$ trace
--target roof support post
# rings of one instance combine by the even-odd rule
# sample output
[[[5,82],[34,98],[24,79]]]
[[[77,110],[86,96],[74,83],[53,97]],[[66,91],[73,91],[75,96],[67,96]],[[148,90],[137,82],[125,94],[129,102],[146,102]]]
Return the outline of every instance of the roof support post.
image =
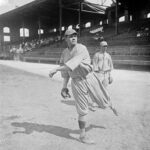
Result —
[[[60,40],[62,40],[62,0],[59,0],[59,28]]]
[[[39,41],[41,38],[41,20],[39,16],[38,23],[38,31]]]
[[[82,2],[79,2],[79,14],[78,18],[79,28],[79,38],[81,35],[81,13],[82,9],[81,11],[82,7]]]
[[[4,43],[4,39],[3,36],[4,38],[3,31],[3,27],[4,26],[0,25],[0,51],[4,52],[2,51],[4,50],[3,47]]]
[[[115,13],[116,19],[116,26],[115,24],[116,35],[118,35],[118,0],[116,0],[116,8],[115,6],[116,10],[115,12],[117,13]]]
[[[25,30],[24,19],[22,23],[23,33],[23,44],[25,41]]]

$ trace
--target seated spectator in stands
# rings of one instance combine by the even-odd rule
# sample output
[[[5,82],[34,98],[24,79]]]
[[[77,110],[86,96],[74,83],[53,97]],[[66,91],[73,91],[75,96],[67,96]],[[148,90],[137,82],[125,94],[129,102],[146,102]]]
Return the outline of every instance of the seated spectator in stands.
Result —
[[[17,61],[21,60],[21,56],[23,53],[23,49],[21,44],[18,46],[20,47],[16,49],[16,59]]]
[[[149,36],[149,28],[147,27],[145,28],[146,36]]]
[[[30,44],[31,45],[31,49],[32,49],[36,48],[36,44],[35,40],[32,40]]]
[[[104,37],[102,36],[99,37],[99,42],[100,42],[104,41]]]
[[[140,37],[141,35],[139,31],[138,31],[137,30],[137,35],[135,36]]]
[[[25,45],[24,41],[21,45],[24,50]]]
[[[47,47],[50,43],[50,40],[51,39],[47,38],[45,40],[45,47],[47,44]]]
[[[37,40],[36,43],[36,47],[39,48],[40,46],[40,40]]]
[[[25,51],[31,51],[32,50],[31,46],[29,42],[26,42],[24,47],[25,49]]]
[[[24,52],[23,49],[22,44],[20,44],[18,49],[18,53],[23,53]]]
[[[40,46],[39,47],[45,46],[44,45],[44,40],[42,39],[40,39]]]
[[[104,41],[104,37],[100,35],[98,34],[100,33],[97,33],[94,38],[94,39],[100,41],[98,42]]]
[[[50,37],[49,40],[49,44],[52,44],[54,41],[53,37]]]
[[[16,51],[16,49],[14,45],[13,45],[11,49],[10,48],[10,53],[12,53]]]
[[[16,60],[16,50],[17,50],[15,45],[14,44],[10,50],[11,56],[12,54],[12,59],[15,60]]]
[[[149,28],[147,27],[141,27],[137,32],[136,36],[139,37],[144,37],[149,36]]]
[[[14,57],[16,49],[14,45],[13,45],[9,51],[10,52],[10,56],[13,60],[14,58]]]

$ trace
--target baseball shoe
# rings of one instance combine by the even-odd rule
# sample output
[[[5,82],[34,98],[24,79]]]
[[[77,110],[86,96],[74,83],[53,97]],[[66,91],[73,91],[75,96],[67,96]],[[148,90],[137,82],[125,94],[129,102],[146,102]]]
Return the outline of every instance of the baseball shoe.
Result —
[[[95,144],[95,142],[93,140],[86,136],[81,137],[79,138],[82,143],[89,144]]]
[[[92,106],[90,106],[89,109],[90,110],[94,112],[98,109],[97,108]]]

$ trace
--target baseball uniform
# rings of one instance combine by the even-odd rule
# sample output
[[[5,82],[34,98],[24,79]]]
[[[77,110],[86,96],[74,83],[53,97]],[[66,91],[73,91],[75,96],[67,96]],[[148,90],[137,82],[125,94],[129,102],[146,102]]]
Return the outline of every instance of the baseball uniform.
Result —
[[[105,88],[92,70],[91,61],[88,50],[87,49],[84,45],[80,44],[76,44],[72,50],[70,52],[68,48],[67,48],[64,50],[61,56],[60,62],[70,68],[70,71],[64,71],[62,72],[62,76],[63,78],[67,78],[71,77],[72,78],[71,83],[72,92],[75,99],[75,103],[78,114],[82,115],[86,115],[88,112],[88,104],[91,100],[97,103],[101,108],[107,108],[105,107],[109,106],[110,100],[109,94],[107,92]]]
[[[107,52],[101,53],[102,52],[98,52],[94,55],[93,60],[93,69],[96,74],[104,84],[105,87],[107,87],[108,83],[108,79],[110,75],[110,71],[114,70],[113,69],[113,65],[111,57]]]

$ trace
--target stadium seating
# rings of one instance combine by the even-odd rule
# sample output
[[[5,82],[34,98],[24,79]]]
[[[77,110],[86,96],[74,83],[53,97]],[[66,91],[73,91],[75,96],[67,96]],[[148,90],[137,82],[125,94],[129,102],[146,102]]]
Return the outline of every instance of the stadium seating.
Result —
[[[104,31],[100,35],[104,37],[107,41],[109,46],[108,51],[112,56],[114,63],[124,64],[139,65],[150,65],[149,60],[150,62],[150,36],[141,36],[139,37],[137,36],[138,26],[134,25],[130,26],[131,25],[126,23],[122,23],[120,24],[119,25],[119,34],[115,35],[115,27],[106,25],[104,27]],[[55,42],[48,45],[45,45],[41,47],[38,47],[32,50],[33,51],[28,51],[23,54],[23,56],[22,60],[25,61],[39,62],[40,64],[41,62],[48,63],[59,63],[59,59],[62,51],[66,46],[65,42],[63,41],[55,41]],[[94,54],[99,48],[99,41],[95,39],[95,35],[91,34],[90,31],[97,28],[99,26],[94,27],[82,30],[81,35],[78,40],[79,40],[79,43],[82,43],[86,45],[92,58]]]

